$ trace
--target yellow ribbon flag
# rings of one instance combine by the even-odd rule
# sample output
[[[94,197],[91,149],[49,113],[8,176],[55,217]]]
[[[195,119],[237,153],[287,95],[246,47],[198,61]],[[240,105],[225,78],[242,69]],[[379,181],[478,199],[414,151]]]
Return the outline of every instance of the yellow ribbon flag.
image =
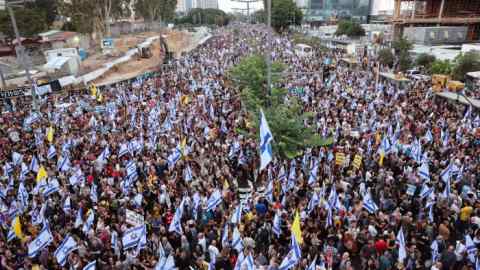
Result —
[[[51,126],[50,126],[47,131],[47,138],[48,142],[52,143],[53,141],[54,132],[55,132],[54,128]]]
[[[298,211],[297,209],[291,228],[291,230],[299,244],[302,244],[303,242],[302,234],[300,226],[300,216]]]
[[[353,161],[353,167],[357,169],[359,169],[362,163],[362,156],[358,154],[356,154]]]
[[[375,136],[375,145],[379,145],[381,140],[381,137],[379,132],[377,132]]]
[[[380,158],[378,164],[379,162],[379,166],[383,166],[383,162],[385,155],[384,150],[383,152],[383,148],[380,152]]]
[[[43,166],[40,166],[40,167],[37,173],[36,180],[38,182],[45,178],[49,177],[48,176],[47,172]]]
[[[25,239],[24,238],[24,236],[22,232],[20,220],[18,216],[17,216],[13,219],[12,224],[12,229],[16,236],[21,240]]]
[[[190,101],[189,97],[188,95],[184,95],[181,97],[181,101],[182,105],[187,105]]]
[[[224,190],[228,190],[230,187],[228,182],[225,178],[224,182],[223,187]]]
[[[103,100],[103,96],[100,92],[97,96],[97,100],[98,102],[102,102]]]
[[[97,89],[95,85],[96,84],[92,84],[90,87],[91,92],[91,96],[93,97],[97,97]]]
[[[344,164],[345,158],[345,154],[340,152],[337,152],[336,155],[336,165],[339,165],[340,166]]]

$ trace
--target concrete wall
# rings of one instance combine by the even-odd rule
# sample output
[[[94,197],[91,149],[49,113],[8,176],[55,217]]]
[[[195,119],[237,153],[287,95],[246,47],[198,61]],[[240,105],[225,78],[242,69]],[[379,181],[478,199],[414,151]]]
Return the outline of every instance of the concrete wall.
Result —
[[[442,27],[410,27],[404,29],[404,37],[413,42],[419,44],[431,45],[450,44],[460,44],[466,41],[467,37],[467,32],[468,28],[463,26],[455,27],[444,26]]]

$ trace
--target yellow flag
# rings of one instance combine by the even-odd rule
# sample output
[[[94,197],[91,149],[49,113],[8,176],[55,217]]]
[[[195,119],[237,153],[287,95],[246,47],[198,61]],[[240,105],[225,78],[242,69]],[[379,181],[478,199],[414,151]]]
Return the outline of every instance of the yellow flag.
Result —
[[[54,128],[50,126],[47,131],[47,138],[48,142],[52,143],[53,141],[54,132],[55,132]]]
[[[228,181],[225,179],[223,186],[224,191],[225,190],[228,190],[230,187]]]
[[[381,140],[381,137],[379,132],[377,132],[375,136],[375,145],[379,145]]]
[[[103,96],[100,92],[97,96],[97,100],[98,102],[102,102],[103,100]]]
[[[337,153],[336,154],[336,165],[339,165],[340,166],[344,164],[345,158],[345,154],[340,152],[339,152]]]
[[[182,152],[182,155],[185,149],[186,143],[186,137],[184,137],[181,142],[180,144],[180,148]]]
[[[295,215],[291,228],[292,233],[294,234],[296,239],[299,244],[302,244],[303,242],[302,234],[300,226],[300,216],[298,210],[297,210],[295,214]]]
[[[20,220],[18,216],[17,216],[13,219],[12,224],[12,229],[17,237],[22,240],[24,239],[24,237],[22,232]]]
[[[97,97],[97,89],[95,85],[96,84],[92,84],[90,88],[91,92],[91,96],[93,97]]]
[[[385,155],[383,150],[381,150],[380,153],[379,166],[383,166],[383,162]]]
[[[353,167],[357,169],[359,169],[362,163],[362,156],[358,154],[356,154],[353,161]]]
[[[48,177],[48,175],[44,167],[42,166],[41,165],[37,173],[36,180],[38,182],[42,180],[43,179]]]

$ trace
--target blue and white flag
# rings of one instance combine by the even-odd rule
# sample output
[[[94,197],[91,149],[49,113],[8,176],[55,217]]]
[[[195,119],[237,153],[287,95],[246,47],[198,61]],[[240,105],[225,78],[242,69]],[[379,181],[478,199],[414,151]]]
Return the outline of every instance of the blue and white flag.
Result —
[[[438,261],[440,257],[438,244],[437,240],[434,240],[431,244],[430,248],[431,248],[431,258],[433,262],[437,262]]]
[[[84,179],[83,173],[79,167],[69,178],[69,181],[70,185],[74,186],[81,183]]]
[[[104,150],[101,153],[97,159],[98,162],[106,163],[111,154],[108,146],[106,146]]]
[[[446,184],[445,183],[445,188],[442,194],[444,198],[449,199],[450,197],[451,191],[451,187],[450,178],[448,178]]]
[[[171,168],[181,159],[182,153],[179,146],[178,145],[168,157],[167,156],[168,166]]]
[[[143,236],[146,234],[145,225],[140,225],[140,226],[130,229],[124,232],[123,235],[122,239],[123,249],[126,250],[137,246],[141,241]]]
[[[57,249],[54,253],[54,255],[56,258],[58,263],[62,266],[64,266],[67,261],[68,256],[70,253],[78,248],[77,244],[74,238],[69,235],[61,242],[61,243]]]
[[[338,195],[336,191],[336,189],[335,185],[332,185],[330,193],[328,198],[328,202],[329,206],[338,210],[340,207],[340,203]]]
[[[269,128],[267,121],[263,112],[263,110],[260,110],[260,117],[261,115],[260,124],[260,158],[261,162],[260,167],[260,171],[267,167],[267,165],[271,162],[273,158],[271,144],[272,139],[273,141],[273,136]]]
[[[241,270],[241,265],[242,267],[243,262],[245,259],[244,253],[242,252],[240,252],[237,257],[237,259],[236,263],[234,267],[234,270]]]
[[[228,224],[229,223],[225,222],[222,234],[221,240],[221,244],[223,248],[227,247],[229,243],[228,240],[228,236],[229,232],[228,228]]]
[[[371,197],[370,193],[366,193],[363,199],[363,208],[365,208],[370,214],[374,214],[377,210],[378,212],[378,207]]]
[[[215,190],[210,196],[207,202],[206,208],[204,209],[208,212],[209,211],[213,211],[222,201],[222,196],[221,192],[217,189],[215,189]]]
[[[173,270],[177,269],[175,266],[175,264],[173,256],[170,253],[169,256],[167,258],[163,257],[159,258],[159,260],[155,266],[154,270]]]
[[[250,254],[243,260],[242,264],[241,269],[251,270],[255,270],[256,268],[254,262],[254,260],[252,254]]]
[[[333,207],[332,207],[327,203],[325,203],[325,207],[327,211],[326,223],[325,227],[328,228],[328,227],[333,226],[333,215],[332,210],[333,212]]]
[[[23,159],[23,155],[20,154],[16,152],[13,152],[12,155],[12,161],[14,166],[17,166],[21,164]]]
[[[71,199],[69,195],[65,200],[63,206],[63,211],[66,213],[70,213],[71,209],[72,211],[71,204]]]
[[[36,157],[37,156],[32,156],[32,158],[29,166],[29,170],[34,172],[38,172],[39,168],[40,168],[38,160]]]
[[[308,267],[307,270],[316,270],[316,256]]]
[[[471,263],[476,263],[477,248],[470,235],[466,234],[465,237],[465,244],[467,252],[467,255]]]
[[[120,147],[118,155],[118,157],[122,157],[122,156],[130,153],[128,148],[127,144],[123,143],[125,144],[121,144]]]
[[[295,237],[294,233],[292,233],[291,238],[291,249],[287,255],[282,261],[278,269],[281,270],[287,270],[293,268],[301,259],[301,250]]]
[[[185,200],[185,198],[184,197],[179,205],[176,210],[173,218],[169,226],[168,232],[176,232],[181,235],[183,232],[181,221],[183,215]]]
[[[97,203],[98,202],[97,185],[93,184],[92,185],[90,189],[90,198],[93,203]]]
[[[45,198],[54,193],[59,191],[60,189],[60,185],[57,179],[55,178],[50,178],[48,179],[48,183],[44,188],[42,194]]]
[[[274,196],[273,198],[274,193],[273,180],[270,180],[266,188],[265,193],[265,197],[269,203],[273,203]]]
[[[118,248],[118,235],[116,231],[112,231],[111,236],[111,248],[115,250],[119,249]]]
[[[61,171],[62,172],[67,172],[71,167],[70,158],[69,160],[68,156],[65,155],[59,158],[57,165],[57,169]]]
[[[311,213],[317,206],[320,202],[320,198],[317,192],[313,192],[313,194],[307,206],[307,212],[310,216]]]
[[[186,182],[190,182],[193,178],[192,172],[190,166],[188,165],[183,171],[184,179]]]
[[[313,165],[309,175],[308,184],[308,185],[312,185],[317,182],[318,166],[318,161],[315,159],[313,159]]]
[[[430,130],[427,130],[427,131],[424,137],[428,144],[429,143],[433,142],[433,136]]]
[[[406,244],[404,235],[403,231],[403,227],[401,227],[397,235],[396,240],[397,244],[399,245],[398,256],[398,261],[403,263],[403,262],[407,256],[406,251]]]
[[[95,261],[90,262],[81,270],[95,270],[96,268],[96,259]]]
[[[434,190],[433,187],[430,187],[425,184],[423,184],[422,189],[420,192],[420,197],[423,199],[431,195]]]
[[[230,222],[234,224],[239,224],[241,221],[243,206],[243,204],[241,203],[238,205],[237,205],[233,213],[232,214]]]
[[[239,231],[236,225],[233,232],[233,233],[231,246],[240,253],[241,252],[243,251],[243,241]]]
[[[53,144],[51,145],[50,146],[47,153],[47,159],[53,159],[56,155],[56,150],[54,145]]]
[[[28,192],[23,183],[24,182],[20,182],[18,190],[17,195],[18,202],[19,200],[22,207],[22,209],[26,209],[28,206],[29,193]]]
[[[425,180],[426,181],[430,181],[430,177],[429,170],[428,162],[426,162],[424,161],[420,167],[419,166],[418,173],[419,177]]]
[[[282,231],[281,230],[281,217],[277,210],[274,217],[272,229],[273,233],[279,238]]]
[[[194,219],[196,220],[198,216],[198,209],[200,206],[201,200],[200,196],[198,192],[196,192],[192,197],[193,202],[192,213]]]
[[[45,226],[40,232],[34,240],[28,244],[28,255],[30,258],[34,258],[41,250],[47,246],[53,241],[53,237],[48,227],[49,226]]]
[[[138,176],[136,164],[133,160],[131,160],[126,164],[127,178],[129,183],[131,184],[135,182],[137,180]]]
[[[86,221],[83,226],[82,230],[86,235],[89,232],[92,227],[94,223],[94,219],[95,217],[93,209],[90,209],[88,212],[88,216]]]

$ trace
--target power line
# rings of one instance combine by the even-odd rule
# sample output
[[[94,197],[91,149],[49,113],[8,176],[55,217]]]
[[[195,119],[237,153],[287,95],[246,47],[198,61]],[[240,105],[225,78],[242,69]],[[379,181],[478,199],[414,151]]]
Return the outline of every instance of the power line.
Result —
[[[250,10],[252,9],[250,5],[250,4],[258,2],[260,2],[260,0],[231,0],[234,2],[242,3],[246,4],[246,8],[243,9],[247,11],[247,14],[248,22],[251,22],[251,19],[250,14],[251,14]]]

